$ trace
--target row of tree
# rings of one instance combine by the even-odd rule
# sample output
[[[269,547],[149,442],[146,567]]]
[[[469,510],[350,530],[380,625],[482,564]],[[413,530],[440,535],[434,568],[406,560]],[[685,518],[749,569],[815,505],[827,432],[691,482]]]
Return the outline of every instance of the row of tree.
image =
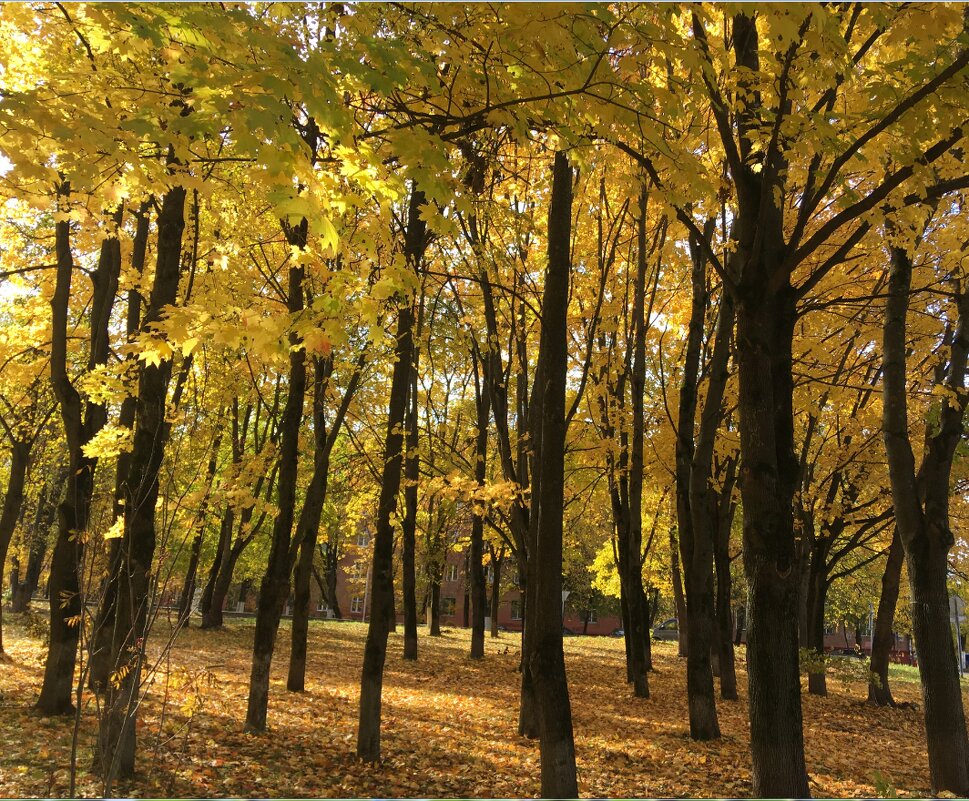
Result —
[[[650,633],[660,594],[674,597],[686,663],[691,737],[719,738],[715,673],[723,700],[736,699],[732,559],[743,560],[754,795],[808,796],[801,717],[800,648],[821,651],[833,584],[880,580],[870,700],[889,704],[888,661],[904,568],[921,673],[932,788],[969,793],[969,750],[948,614],[948,578],[963,554],[952,529],[963,508],[961,457],[967,356],[963,147],[969,32],[960,6],[901,4],[746,8],[598,5],[575,7],[368,5],[121,7],[37,3],[5,9],[0,120],[4,199],[0,389],[8,482],[0,522],[0,561],[20,524],[14,599],[20,607],[47,571],[50,640],[39,710],[66,714],[88,690],[101,702],[99,752],[106,793],[135,767],[137,709],[150,662],[146,645],[161,594],[177,579],[183,623],[201,584],[203,626],[217,627],[240,560],[252,559],[261,578],[245,728],[266,729],[270,671],[281,615],[292,594],[294,615],[288,689],[303,690],[312,576],[333,597],[341,534],[372,527],[371,610],[361,686],[358,756],[379,760],[383,665],[400,604],[406,658],[417,659],[419,561],[435,608],[456,520],[465,519],[473,658],[483,658],[486,608],[500,597],[500,567],[508,554],[524,601],[519,732],[540,740],[543,796],[575,797],[578,787],[561,626],[563,574],[615,589],[621,609],[631,692],[649,697]],[[823,661],[815,661],[808,688],[824,693]]]

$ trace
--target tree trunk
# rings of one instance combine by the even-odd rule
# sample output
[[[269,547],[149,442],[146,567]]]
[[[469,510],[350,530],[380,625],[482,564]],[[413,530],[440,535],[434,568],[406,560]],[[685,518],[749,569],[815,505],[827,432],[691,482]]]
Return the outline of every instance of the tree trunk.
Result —
[[[900,586],[901,572],[904,559],[904,550],[896,528],[894,530],[881,583],[881,591],[872,640],[870,668],[873,678],[869,684],[868,703],[878,706],[895,706],[890,687],[888,672],[891,652],[894,645],[894,618]]]
[[[418,367],[419,349],[414,347],[408,377],[408,395],[405,473],[406,482],[404,492],[405,513],[401,523],[402,549],[402,574],[404,638],[403,659],[416,660],[418,655],[416,580],[416,536],[419,469]],[[422,319],[423,300],[417,321],[417,334],[419,337]],[[422,193],[415,202],[423,204],[424,199]]]
[[[216,585],[220,572],[232,549],[232,534],[234,526],[235,515],[231,505],[227,505],[222,517],[217,548],[200,601],[200,610],[202,617],[200,628],[210,628],[222,625],[222,605],[218,604],[218,615],[213,614]]]
[[[677,621],[678,656],[682,658],[688,656],[688,620],[679,559],[679,552],[678,533],[675,527],[669,529],[670,552],[674,605]]]
[[[483,500],[480,500],[481,509],[475,509],[472,521],[471,537],[467,580],[470,586],[471,616],[472,631],[470,657],[474,659],[484,658],[485,614],[487,602],[486,579],[483,566],[483,555],[484,543],[483,534],[485,509]],[[486,464],[488,441],[488,428],[490,409],[490,400],[479,376],[479,362],[475,357],[474,361],[475,375],[477,430],[475,450],[475,477],[477,486],[483,489],[487,473]]]
[[[89,645],[89,689],[98,693],[107,683],[111,669],[111,653],[114,624],[116,583],[106,579],[104,583],[104,594],[98,607]],[[146,263],[150,228],[149,201],[143,201],[136,214],[136,230],[132,245],[131,266],[137,276],[142,277]],[[127,489],[127,480],[131,456],[130,452],[122,451],[116,461],[113,512],[115,520],[123,518]],[[126,316],[126,340],[131,343],[140,329],[143,299],[136,285],[128,289]],[[121,402],[118,417],[118,425],[129,430],[134,430],[138,398],[128,394]],[[107,577],[119,572],[120,542],[114,538],[108,545],[107,560]],[[137,376],[141,371],[136,354],[127,354],[128,369]]]
[[[404,442],[403,431],[412,364],[415,350],[414,333],[415,314],[413,300],[408,298],[399,303],[394,365],[391,382],[381,487],[377,510],[372,568],[371,615],[365,647],[361,683],[357,748],[357,756],[367,762],[377,762],[380,758],[381,697],[388,636],[391,627],[393,611],[393,561],[394,531],[393,522],[401,480]],[[426,226],[420,215],[424,198],[415,188],[411,193],[404,247],[405,257],[417,276],[421,273],[420,263],[425,245]]]
[[[833,540],[825,536],[817,536],[814,541],[810,556],[808,595],[806,606],[807,638],[804,647],[812,650],[821,663],[820,670],[809,671],[808,678],[809,694],[823,696],[827,696],[826,673],[823,662],[825,653],[824,644],[825,613],[826,597],[829,585],[827,573],[827,555]]]
[[[20,441],[12,441],[11,458],[7,486],[0,514],[0,587],[2,587],[3,568],[5,564],[8,547],[23,505],[25,480],[30,457],[31,443]],[[4,653],[2,630],[2,602],[0,602],[0,654]]]
[[[143,365],[139,377],[133,442],[126,483],[127,493],[124,515],[124,532],[120,542],[119,570],[109,577],[109,584],[114,584],[112,595],[116,598],[110,663],[114,672],[123,674],[117,685],[109,683],[106,688],[98,738],[101,775],[104,779],[105,795],[109,795],[115,779],[133,776],[135,763],[137,710],[140,700],[140,681],[148,630],[151,570],[156,541],[155,508],[159,492],[159,474],[171,427],[166,418],[167,394],[172,368],[170,359]],[[158,322],[166,308],[175,303],[182,269],[181,246],[184,224],[185,188],[176,185],[164,197],[158,219],[158,237],[155,274],[144,322],[146,326]]]
[[[720,524],[715,493],[711,487],[715,443],[722,416],[722,402],[728,375],[728,366],[734,316],[732,299],[724,292],[721,297],[718,322],[709,367],[710,378],[695,444],[687,470],[688,509],[690,517],[691,548],[686,554],[690,560],[686,565],[687,581],[688,640],[687,679],[691,734],[694,740],[716,739],[721,737],[716,707],[711,655],[720,647],[715,625],[713,569],[715,542]],[[680,432],[688,421],[680,421]]]
[[[440,569],[437,565],[433,565],[430,580],[430,600],[428,612],[429,636],[438,637],[442,636],[440,621],[440,601],[441,581],[439,573]]]
[[[730,537],[736,505],[731,497],[736,479],[736,458],[729,458],[726,465],[723,487],[719,494],[717,502],[717,529],[714,547],[714,560],[716,583],[715,613],[719,650],[718,659],[720,671],[720,697],[725,700],[738,700],[734,647],[734,635],[731,608],[731,580],[729,547]]]
[[[935,433],[928,435],[921,468],[916,476],[914,457],[908,434],[906,355],[906,319],[911,288],[912,264],[908,252],[892,246],[888,298],[884,326],[884,365],[883,430],[888,460],[897,531],[904,547],[912,597],[912,622],[918,652],[932,793],[951,792],[960,796],[969,795],[969,746],[961,690],[949,620],[949,601],[947,587],[947,555],[955,540],[949,528],[948,510],[952,460],[963,435],[963,417],[967,400],[964,390],[969,340],[969,292],[957,291],[958,321],[952,340],[948,371],[943,384],[957,400],[951,400],[948,393],[942,401]]]
[[[51,347],[51,382],[60,406],[67,444],[69,467],[66,492],[58,512],[58,530],[49,573],[50,625],[48,651],[42,688],[36,706],[43,715],[73,713],[72,691],[82,610],[79,570],[83,556],[83,543],[88,528],[97,459],[84,456],[83,447],[106,422],[105,406],[88,402],[82,413],[82,399],[67,374],[67,332],[73,268],[69,220],[55,222],[56,279],[52,300]],[[120,270],[120,244],[116,238],[108,238],[103,242],[98,265],[92,277],[94,291],[91,304],[89,371],[105,363],[108,358],[108,327]],[[69,188],[65,183],[58,191],[59,199],[69,197]],[[120,208],[114,219],[117,224],[121,222]]]
[[[498,617],[500,609],[500,600],[501,572],[504,559],[504,548],[502,547],[496,555],[492,549],[492,589],[490,599],[491,628],[490,635],[493,638],[498,638],[499,634],[498,624]]]
[[[315,444],[314,470],[297,526],[294,543],[299,543],[299,555],[294,581],[294,598],[290,661],[287,690],[298,692],[304,691],[309,616],[310,612],[310,579],[313,572],[313,562],[317,547],[316,543],[327,492],[330,456],[350,402],[359,383],[360,364],[350,379],[328,432],[325,413],[326,391],[333,369],[333,359],[316,357],[314,361],[315,371],[313,410]]]
[[[261,584],[256,619],[245,731],[260,732],[265,730],[267,717],[270,670],[280,618],[290,591],[290,577],[294,562],[293,538],[299,458],[299,432],[302,424],[306,385],[306,354],[297,332],[291,331],[289,337],[290,346],[288,394],[280,427],[280,446],[278,479],[277,514],[273,527],[269,559]],[[287,306],[293,323],[304,306],[303,267],[299,265],[289,269]],[[304,217],[296,227],[284,226],[288,243],[302,250],[306,248],[308,224]]]
[[[571,712],[562,641],[562,551],[564,493],[565,411],[565,388],[568,357],[567,317],[569,300],[572,172],[564,152],[558,151],[555,157],[549,215],[548,245],[549,257],[543,298],[540,346],[532,399],[530,405],[535,465],[533,474],[531,524],[534,548],[529,559],[529,600],[526,606],[525,625],[532,643],[526,668],[532,679],[540,727],[541,793],[544,798],[574,798],[578,795]]]

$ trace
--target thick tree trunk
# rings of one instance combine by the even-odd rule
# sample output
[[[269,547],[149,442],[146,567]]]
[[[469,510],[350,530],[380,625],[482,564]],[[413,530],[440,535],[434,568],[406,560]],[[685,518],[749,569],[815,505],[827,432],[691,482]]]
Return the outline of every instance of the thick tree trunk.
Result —
[[[562,558],[565,440],[566,436],[565,391],[568,354],[567,321],[570,276],[571,206],[572,172],[564,152],[556,152],[550,205],[548,240],[549,258],[543,297],[540,348],[531,408],[535,461],[531,515],[534,549],[529,559],[529,584],[532,589],[526,609],[526,626],[532,643],[525,668],[531,676],[537,704],[540,731],[541,793],[544,798],[574,798],[578,794],[571,712],[562,641]]]
[[[894,620],[900,586],[901,572],[904,559],[904,550],[897,529],[894,529],[881,583],[881,593],[875,620],[871,651],[870,669],[874,678],[869,683],[868,703],[879,706],[894,706],[888,675],[890,656],[894,643]]]
[[[377,762],[381,755],[380,735],[382,688],[388,636],[393,620],[393,562],[394,530],[393,523],[401,481],[404,442],[403,431],[412,364],[415,352],[414,331],[415,322],[414,301],[408,298],[401,302],[398,313],[394,366],[391,381],[380,495],[378,502],[372,565],[371,615],[365,647],[361,683],[357,745],[357,756],[367,762]],[[426,227],[420,216],[424,198],[416,188],[411,193],[404,247],[405,256],[416,274],[420,275],[420,262],[425,246]]]
[[[113,671],[124,674],[117,685],[109,683],[106,687],[98,739],[100,768],[106,795],[110,794],[114,779],[132,776],[135,765],[137,707],[140,701],[140,681],[148,629],[148,610],[152,562],[155,548],[155,507],[159,492],[159,474],[171,426],[166,419],[167,394],[173,362],[165,360],[157,364],[143,364],[139,377],[133,442],[127,474],[124,532],[120,542],[119,569],[108,578],[115,585],[110,595],[116,598],[110,663]],[[173,187],[164,197],[158,219],[158,237],[155,274],[145,319],[146,326],[158,322],[165,309],[175,303],[182,269],[181,244],[184,227],[185,188]]]
[[[51,382],[60,406],[68,448],[69,466],[66,493],[58,512],[58,531],[52,556],[49,579],[50,625],[48,652],[42,687],[36,709],[45,714],[65,714],[74,710],[71,698],[82,610],[79,570],[83,556],[83,541],[87,532],[97,459],[84,456],[82,448],[106,421],[105,407],[89,402],[82,413],[82,399],[67,374],[67,332],[73,268],[69,220],[55,222],[55,245],[57,265],[54,294],[52,298],[51,355]],[[98,265],[92,277],[94,291],[91,305],[89,371],[108,361],[108,327],[120,271],[120,244],[116,238],[108,238],[103,242]],[[59,191],[59,197],[69,197],[69,189],[65,184]],[[120,209],[114,218],[117,225],[121,222]]]
[[[15,440],[12,444],[7,486],[0,514],[0,587],[2,587],[3,568],[6,562],[7,551],[23,505],[25,480],[31,451],[30,443]],[[2,623],[2,602],[0,602],[0,654],[4,654]]]
[[[968,399],[964,390],[969,341],[969,292],[957,291],[958,321],[952,340],[948,371],[943,384],[956,399],[944,396],[933,435],[928,436],[918,477],[908,432],[906,356],[906,321],[912,277],[912,263],[908,253],[893,246],[889,279],[889,290],[884,327],[884,365],[883,427],[898,535],[904,547],[912,597],[912,622],[918,652],[932,793],[947,791],[963,797],[969,794],[969,741],[949,619],[949,601],[947,587],[948,553],[954,542],[948,519],[951,470],[955,450],[963,437],[963,417]]]
[[[268,564],[261,583],[256,619],[245,731],[262,732],[266,727],[270,670],[280,618],[290,591],[290,579],[294,558],[293,537],[299,457],[299,435],[302,423],[306,386],[306,353],[296,332],[291,330],[290,339],[288,394],[280,426],[280,446],[278,480],[277,515],[274,521]],[[287,307],[293,321],[304,307],[303,270],[301,265],[289,269]],[[295,228],[284,226],[289,245],[302,249],[306,248],[308,223],[304,218]]]

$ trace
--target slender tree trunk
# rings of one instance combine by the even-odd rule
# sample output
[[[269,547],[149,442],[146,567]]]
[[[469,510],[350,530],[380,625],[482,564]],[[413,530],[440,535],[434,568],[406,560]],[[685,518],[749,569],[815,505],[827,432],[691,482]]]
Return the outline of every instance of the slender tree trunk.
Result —
[[[738,696],[733,636],[734,637],[731,609],[731,583],[729,543],[735,506],[731,499],[731,494],[735,479],[735,461],[731,460],[720,498],[720,502],[714,556],[716,583],[716,623],[718,630],[720,681],[720,697],[725,700],[737,700]]]
[[[529,560],[529,601],[526,605],[526,629],[532,642],[526,668],[532,679],[539,719],[541,764],[541,794],[547,798],[574,798],[578,794],[571,712],[562,641],[562,552],[564,496],[565,390],[568,354],[567,321],[570,276],[571,206],[572,172],[564,152],[556,152],[549,215],[548,249],[549,257],[542,306],[542,322],[538,366],[530,406],[535,460],[531,515],[534,549]]]
[[[904,560],[904,550],[896,528],[894,529],[881,583],[882,588],[875,620],[872,642],[870,668],[873,678],[869,684],[868,703],[879,706],[894,706],[888,675],[890,656],[894,643],[894,618],[900,586],[901,571]]]
[[[472,637],[470,655],[472,659],[480,659],[484,657],[485,622],[485,613],[487,602],[486,578],[483,566],[483,555],[484,543],[483,534],[485,509],[483,499],[480,510],[476,508],[472,520],[471,541],[470,546],[468,580],[470,588]],[[477,430],[475,453],[475,477],[477,486],[483,489],[487,473],[486,464],[488,441],[488,429],[490,410],[490,399],[479,377],[479,362],[475,357],[474,361],[475,375]]]
[[[380,496],[378,502],[372,566],[371,615],[365,647],[361,683],[357,748],[357,756],[367,762],[377,762],[381,756],[380,737],[382,684],[388,637],[393,617],[393,563],[394,529],[392,519],[396,511],[402,471],[404,440],[403,436],[408,390],[415,347],[414,336],[415,313],[413,299],[401,301],[398,314],[394,365],[391,382]],[[417,276],[421,273],[420,259],[424,251],[426,227],[420,216],[424,198],[415,187],[411,193],[404,247],[405,256]]]
[[[2,587],[2,576],[10,541],[18,520],[24,500],[24,487],[30,455],[31,443],[15,440],[12,444],[10,466],[7,486],[0,514],[0,587]],[[0,654],[4,653],[2,630],[2,603],[0,603]]]
[[[677,624],[678,656],[682,658],[688,656],[688,622],[685,597],[680,566],[678,532],[675,527],[669,530],[671,568],[674,602]]]
[[[504,548],[502,547],[497,555],[492,550],[492,589],[490,599],[491,628],[490,635],[493,638],[498,638],[499,634],[498,624],[498,617],[500,609],[501,588],[501,574],[504,558]]]
[[[293,537],[299,457],[299,434],[303,418],[306,384],[306,354],[296,331],[290,331],[290,347],[288,393],[280,428],[280,447],[278,481],[277,515],[274,523],[268,564],[261,583],[257,612],[245,731],[260,732],[265,730],[267,717],[270,670],[280,618],[290,591],[290,577],[294,560]],[[288,290],[288,310],[293,321],[304,307],[303,266],[290,267]],[[295,228],[284,226],[288,243],[302,250],[306,248],[308,224],[304,218]]]
[[[218,605],[218,616],[213,615],[213,607],[215,599],[215,588],[221,570],[232,548],[232,534],[234,526],[235,515],[231,505],[227,505],[221,520],[218,544],[214,558],[209,570],[207,579],[200,602],[200,610],[202,617],[200,628],[209,628],[222,625],[222,606]]]
[[[130,777],[134,773],[136,745],[136,716],[140,698],[140,681],[148,629],[151,571],[156,541],[155,508],[159,492],[159,474],[171,426],[166,417],[167,395],[172,368],[170,359],[142,366],[139,378],[133,442],[128,469],[124,524],[124,532],[120,542],[119,570],[109,577],[109,584],[114,584],[112,595],[116,598],[110,663],[114,672],[123,674],[120,682],[106,686],[98,739],[100,767],[106,794],[110,794],[114,779]],[[184,225],[185,189],[176,185],[164,195],[159,215],[155,274],[145,319],[146,326],[158,322],[165,309],[175,303],[182,269],[181,246]]]
[[[820,670],[809,672],[808,679],[809,694],[827,696],[826,675],[823,663],[824,655],[824,625],[826,598],[829,585],[827,574],[827,556],[831,543],[830,539],[822,535],[814,539],[814,546],[811,551],[807,605],[807,640],[804,647],[812,649],[822,663]]]
[[[404,468],[406,481],[404,492],[405,513],[401,523],[402,549],[402,577],[404,624],[404,642],[403,659],[416,660],[418,656],[417,606],[416,591],[416,533],[418,500],[419,460],[418,375],[419,348],[413,347],[413,360],[409,366],[406,447],[407,451]],[[417,322],[417,334],[419,337],[422,320],[423,301],[421,301]],[[423,198],[421,194],[415,202],[423,204]]]
[[[430,600],[428,613],[429,623],[429,635],[433,637],[438,637],[442,636],[440,618],[441,583],[439,566],[433,565],[430,580]]]
[[[313,410],[315,443],[314,470],[297,526],[294,543],[298,543],[299,555],[294,580],[294,598],[290,661],[287,690],[298,692],[304,691],[309,616],[310,612],[310,579],[313,572],[313,562],[317,547],[316,543],[327,492],[330,456],[350,402],[359,383],[362,361],[349,380],[342,400],[328,431],[325,413],[326,391],[333,369],[333,359],[316,357],[314,361],[315,371]]]

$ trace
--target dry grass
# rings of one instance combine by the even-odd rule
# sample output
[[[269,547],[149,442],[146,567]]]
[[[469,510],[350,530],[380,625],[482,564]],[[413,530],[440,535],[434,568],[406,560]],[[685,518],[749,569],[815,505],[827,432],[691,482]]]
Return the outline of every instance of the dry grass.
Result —
[[[516,736],[519,638],[514,633],[487,640],[485,661],[468,660],[469,633],[453,629],[440,638],[420,637],[420,661],[406,664],[401,658],[402,634],[392,634],[383,695],[383,762],[377,766],[362,765],[354,756],[358,691],[365,625],[315,622],[311,625],[306,694],[290,694],[284,689],[290,636],[284,623],[273,668],[268,734],[253,737],[240,731],[246,704],[253,624],[250,620],[217,632],[183,631],[149,688],[139,727],[140,767],[136,781],[114,792],[134,796],[530,797],[538,793],[538,744]],[[688,734],[684,665],[669,642],[656,644],[650,700],[633,699],[625,684],[622,640],[574,637],[565,642],[582,795],[599,797],[746,796],[750,777],[744,666],[740,654],[741,701],[719,703],[723,739],[716,743],[693,743]],[[873,709],[864,705],[865,685],[831,681],[829,698],[804,697],[805,738],[812,791],[817,796],[873,796],[895,789],[899,795],[930,795],[921,713],[910,709]],[[44,652],[40,641],[9,614],[5,639],[11,659],[0,666],[0,796],[57,796],[67,794],[73,720],[39,718],[29,710],[39,690]],[[91,702],[82,715],[79,740],[78,795],[99,795],[100,783],[90,771],[96,726]],[[898,700],[919,701],[917,684],[899,683],[893,688]],[[163,621],[153,639],[160,644],[167,626]]]

